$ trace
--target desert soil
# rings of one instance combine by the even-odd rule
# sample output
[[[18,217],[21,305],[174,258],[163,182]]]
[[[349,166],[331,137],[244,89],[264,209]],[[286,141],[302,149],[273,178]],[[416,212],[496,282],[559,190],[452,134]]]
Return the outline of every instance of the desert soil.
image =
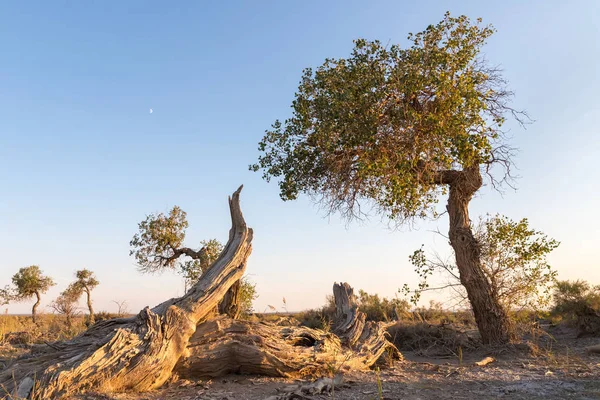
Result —
[[[379,373],[375,371],[345,373],[343,384],[335,388],[335,393],[309,396],[305,399],[320,399],[373,400],[380,399],[378,392],[378,378],[383,388],[383,400],[409,399],[432,400],[457,399],[600,399],[600,354],[587,354],[586,347],[600,342],[598,338],[575,339],[575,334],[556,332],[557,341],[532,354],[527,346],[505,349],[482,349],[465,355],[461,364],[456,357],[425,357],[417,352],[403,352],[405,360],[390,367],[382,366]],[[286,388],[299,382],[278,378],[270,378],[255,376],[229,375],[221,378],[194,381],[176,380],[151,393],[89,394],[76,396],[70,400],[160,400],[164,399],[191,400],[264,400],[279,393]],[[487,356],[492,356],[497,360],[486,366],[477,366],[473,363]]]

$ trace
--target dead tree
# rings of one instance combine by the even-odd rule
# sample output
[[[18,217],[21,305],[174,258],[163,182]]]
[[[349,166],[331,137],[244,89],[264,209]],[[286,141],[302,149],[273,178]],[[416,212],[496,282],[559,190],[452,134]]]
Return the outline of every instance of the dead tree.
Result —
[[[183,297],[169,300],[151,309],[146,308],[133,317],[98,322],[83,334],[69,341],[36,346],[29,354],[15,360],[0,373],[0,398],[58,399],[77,393],[89,391],[105,392],[132,391],[147,391],[161,386],[174,372],[181,377],[213,377],[231,373],[262,374],[272,376],[303,376],[330,372],[332,364],[339,371],[370,368],[386,351],[399,358],[398,350],[384,337],[387,325],[382,323],[365,322],[365,315],[359,311],[351,287],[346,283],[333,285],[337,311],[332,332],[297,326],[285,326],[236,320],[222,307],[219,315],[215,316],[215,310],[243,275],[251,250],[252,230],[246,226],[239,204],[240,187],[229,200],[232,223],[228,242],[220,256]]]
[[[215,377],[229,373],[254,374],[283,377],[293,377],[322,374],[333,366],[341,371],[369,369],[387,350],[396,360],[402,357],[394,345],[386,339],[387,323],[365,322],[365,314],[359,311],[353,291],[348,283],[339,284],[335,283],[333,288],[336,307],[336,312],[332,332],[298,326],[285,326],[237,320],[224,316],[200,324],[190,340],[187,350],[176,365],[175,371],[180,377],[189,378]]]
[[[151,309],[146,308],[133,317],[108,320],[96,324],[83,334],[71,340],[35,349],[31,354],[16,360],[4,371],[0,373],[0,388],[4,388],[5,396],[32,397],[36,399],[52,399],[93,389],[120,391],[126,390],[145,391],[159,387],[170,377],[173,368],[186,348],[189,339],[196,330],[196,325],[214,310],[231,286],[243,276],[247,259],[251,252],[252,230],[246,226],[239,204],[240,187],[229,200],[232,223],[228,242],[218,259],[183,297],[169,300]]]

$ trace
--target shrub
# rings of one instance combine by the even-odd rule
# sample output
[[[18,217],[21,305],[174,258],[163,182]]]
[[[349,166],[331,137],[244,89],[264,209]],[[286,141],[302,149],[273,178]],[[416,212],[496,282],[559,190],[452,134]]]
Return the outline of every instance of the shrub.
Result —
[[[575,281],[561,281],[557,282],[554,292],[554,306],[550,313],[555,322],[563,320],[577,327],[579,331],[579,336],[590,335],[600,335],[600,286],[592,286],[587,282],[579,280]]]

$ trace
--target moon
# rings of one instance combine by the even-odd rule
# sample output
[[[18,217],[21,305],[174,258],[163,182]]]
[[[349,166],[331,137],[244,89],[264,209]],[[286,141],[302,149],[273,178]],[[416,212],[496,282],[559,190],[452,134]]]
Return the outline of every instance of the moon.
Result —
[[[151,114],[153,113],[153,109],[151,107],[149,110],[150,115]]]

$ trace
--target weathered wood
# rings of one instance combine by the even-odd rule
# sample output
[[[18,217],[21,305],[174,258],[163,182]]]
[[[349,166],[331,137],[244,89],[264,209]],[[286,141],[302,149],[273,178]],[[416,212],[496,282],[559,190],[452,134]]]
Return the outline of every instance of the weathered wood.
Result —
[[[35,349],[29,354],[16,360],[0,373],[0,395],[6,399],[19,393],[21,397],[29,396],[35,399],[53,399],[90,390],[121,391],[125,390],[144,391],[161,386],[171,375],[173,368],[188,345],[188,341],[195,331],[197,324],[203,321],[216,307],[230,287],[242,277],[246,266],[246,261],[251,252],[252,230],[246,226],[239,204],[240,187],[229,200],[232,223],[228,242],[218,259],[183,297],[169,300],[151,309],[147,307],[134,317],[103,321],[96,324],[83,334],[71,340]],[[32,378],[35,384],[30,386]]]
[[[393,358],[402,358],[394,345],[386,339],[386,329],[388,324],[371,322],[365,323],[365,315],[358,310],[352,288],[347,284],[334,284],[334,297],[338,307],[332,332],[291,325],[281,325],[234,320],[223,315],[215,319],[200,324],[190,340],[187,350],[177,364],[174,371],[182,378],[193,378],[216,377],[230,373],[253,374],[287,377],[294,377],[330,373],[331,368],[344,370],[364,370],[372,367],[387,350]]]
[[[225,314],[235,319],[239,318],[241,313],[240,302],[240,297],[241,293],[240,289],[241,283],[239,280],[232,285],[226,293],[222,300],[219,304],[218,308],[219,314]]]
[[[363,332],[365,325],[366,315],[358,310],[358,305],[352,287],[347,283],[335,283],[333,287],[334,299],[336,310],[334,321],[333,330],[348,346],[352,346],[356,344]]]

